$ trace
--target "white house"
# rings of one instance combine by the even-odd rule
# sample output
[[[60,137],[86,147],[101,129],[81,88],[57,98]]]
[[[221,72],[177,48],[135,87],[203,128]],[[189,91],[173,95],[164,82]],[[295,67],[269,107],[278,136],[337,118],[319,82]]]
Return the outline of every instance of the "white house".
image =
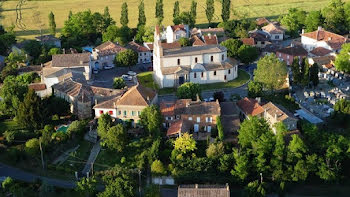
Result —
[[[179,25],[168,26],[166,29],[166,37],[167,43],[172,43],[178,40],[183,37],[188,38],[189,38],[189,27],[190,26],[181,24]]]
[[[133,41],[132,41],[128,43],[127,48],[131,49],[137,53],[138,55],[138,64],[145,63],[150,63],[152,60],[152,54],[151,50],[144,46],[137,43]]]
[[[155,80],[161,88],[168,87],[176,87],[186,82],[192,82],[202,84],[222,82],[226,82],[237,78],[237,62],[233,59],[228,59],[227,54],[227,49],[220,45],[215,45],[193,46],[178,48],[164,49],[160,39],[159,28],[156,27],[154,42],[154,46],[153,55],[154,59],[153,63],[154,77]]]
[[[347,38],[342,36],[325,30],[321,27],[317,27],[319,29],[313,32],[304,33],[304,31],[302,32],[301,37],[301,41],[302,45],[308,52],[312,52],[314,49],[318,48],[322,48],[326,49],[331,52],[326,53],[328,54],[334,52],[336,53],[340,51],[342,45],[347,42]]]
[[[125,50],[125,48],[112,42],[108,41],[100,45],[93,49],[92,53],[92,57],[93,61],[94,69],[100,70],[107,66],[114,66],[114,61],[116,54],[120,52],[121,51]]]
[[[284,29],[277,23],[269,23],[269,24],[263,27],[262,26],[262,31],[268,34],[270,38],[271,41],[280,41],[284,39],[285,29]]]

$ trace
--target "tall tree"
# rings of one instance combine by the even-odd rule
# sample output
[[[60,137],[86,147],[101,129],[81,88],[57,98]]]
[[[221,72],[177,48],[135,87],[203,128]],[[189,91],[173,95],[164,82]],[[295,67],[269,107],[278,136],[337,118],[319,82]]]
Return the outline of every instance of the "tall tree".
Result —
[[[130,67],[136,65],[138,60],[138,54],[134,51],[130,49],[126,49],[116,55],[115,60],[116,65],[124,67],[129,67],[130,70]]]
[[[321,11],[317,10],[319,11],[312,11],[308,13],[305,19],[305,20],[304,24],[306,29],[304,30],[307,32],[311,32],[317,30],[319,26],[322,26],[323,22],[323,17],[322,19]]]
[[[3,114],[6,114],[11,116],[16,115],[17,112],[18,114],[18,109],[21,102],[23,101],[24,97],[28,90],[27,85],[22,83],[17,80],[15,76],[10,76],[6,77],[0,90],[0,97],[1,95],[2,99],[0,102],[0,109]]]
[[[345,33],[346,31],[346,25],[344,9],[344,2],[343,4],[342,0],[331,0],[328,5],[324,8],[322,10],[322,14],[325,19],[325,27],[326,29],[335,33]]]
[[[350,44],[343,44],[342,46],[342,50],[340,52],[336,57],[335,63],[334,63],[337,70],[339,71],[343,71],[349,73],[350,73],[350,53],[349,55],[350,49]]]
[[[120,22],[122,26],[127,26],[129,21],[128,16],[128,6],[126,2],[125,1],[122,5],[121,15]]]
[[[285,63],[280,61],[274,54],[270,54],[272,55],[267,55],[262,58],[258,61],[257,68],[254,72],[254,80],[263,84],[265,88],[267,88],[271,90],[275,90],[281,87],[286,82],[287,72],[287,67]]]
[[[163,9],[164,5],[163,4],[163,0],[157,0],[156,3],[155,12],[155,16],[157,19],[157,23],[158,25],[161,24],[164,18],[164,13]]]
[[[231,0],[222,0],[222,12],[221,16],[223,21],[226,22],[230,19],[230,12]]]
[[[70,9],[68,16],[68,20],[71,19],[71,18],[73,14],[71,10]]]
[[[257,48],[253,46],[243,44],[238,50],[238,56],[242,63],[248,64],[254,61],[258,58],[259,54],[259,52]]]
[[[199,84],[190,82],[187,82],[178,87],[176,94],[177,97],[181,99],[189,99],[196,100],[197,96],[200,96],[201,92],[201,88],[200,88]]]
[[[210,25],[212,21],[214,14],[215,10],[214,5],[214,0],[206,0],[206,11],[205,9],[207,19],[209,24]]]
[[[122,152],[127,144],[127,133],[122,124],[117,124],[117,125],[110,128],[109,129],[107,134],[104,139],[100,138],[104,141],[104,145],[105,145],[111,150],[117,150],[118,152]]]
[[[310,79],[310,66],[307,58],[304,58],[301,63],[301,73],[302,79],[301,83],[304,87],[305,86],[309,85]]]
[[[299,31],[303,26],[305,21],[306,13],[304,10],[301,10],[297,8],[290,8],[287,14],[282,17],[281,22],[284,26],[286,26],[290,34],[295,37],[299,36]]]
[[[21,125],[26,128],[33,129],[37,129],[43,127],[45,117],[43,113],[42,102],[39,96],[37,96],[34,90],[30,89],[29,90],[25,97],[23,101],[19,106],[16,118]]]
[[[301,84],[302,78],[303,78],[302,75],[300,67],[300,62],[299,58],[295,57],[297,58],[294,58],[291,66],[291,69],[293,77],[293,83],[297,84]]]
[[[195,23],[197,15],[197,2],[193,0],[192,1],[190,11],[190,13],[194,21],[194,23]]]
[[[146,18],[145,11],[144,2],[145,1],[141,0],[139,5],[138,6],[138,12],[139,10],[138,17],[138,23],[137,27],[144,26],[146,25]]]
[[[175,1],[173,11],[173,21],[180,16],[180,12],[179,1]]]
[[[227,48],[227,54],[229,57],[238,58],[239,53],[238,52],[239,48],[243,45],[242,41],[239,39],[231,39],[233,38],[226,40],[221,43],[221,45]]]
[[[157,137],[160,135],[160,131],[162,125],[163,119],[158,107],[154,105],[150,105],[152,106],[147,107],[143,110],[142,111],[140,117],[140,123],[148,133],[150,135],[148,136]]]
[[[311,66],[310,71],[310,81],[312,82],[313,86],[317,86],[319,83],[319,79],[318,75],[319,71],[319,67],[317,63],[315,63]]]
[[[51,11],[48,17],[49,19],[49,24],[50,34],[54,36],[56,35],[56,28],[55,17],[52,11]]]
[[[109,8],[107,5],[104,9],[103,17],[104,21],[104,29],[107,29],[109,26],[114,25],[115,25],[115,22],[112,18],[109,12]]]
[[[108,131],[112,126],[112,119],[110,115],[108,114],[103,114],[99,117],[98,121],[98,125],[97,130],[98,135],[102,138],[105,139],[108,133]]]
[[[240,127],[239,132],[238,130],[239,136],[238,134],[239,143],[243,148],[252,146],[252,142],[257,141],[257,140],[262,134],[272,132],[269,125],[266,121],[265,119],[259,118],[255,116],[253,116],[248,119],[244,120]]]

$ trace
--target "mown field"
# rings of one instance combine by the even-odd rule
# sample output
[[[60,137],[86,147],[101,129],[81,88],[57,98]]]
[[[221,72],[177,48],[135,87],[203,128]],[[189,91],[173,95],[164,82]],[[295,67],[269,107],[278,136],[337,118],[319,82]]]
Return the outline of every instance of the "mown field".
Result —
[[[24,37],[29,38],[39,34],[39,27],[34,21],[33,13],[39,10],[41,21],[45,24],[43,27],[45,33],[48,21],[48,15],[50,11],[53,11],[56,17],[57,28],[59,29],[63,27],[64,22],[67,18],[69,11],[77,12],[89,9],[96,11],[103,12],[104,6],[109,6],[112,17],[119,23],[121,4],[125,1],[128,3],[129,9],[129,27],[135,27],[137,23],[138,11],[137,7],[140,0],[55,0],[41,1],[26,1],[22,8],[22,20],[23,28],[16,27],[15,29],[18,35]],[[329,0],[244,0],[232,0],[231,6],[234,13],[232,14],[231,18],[254,17],[259,17],[263,16],[272,18],[284,13],[290,8],[296,7],[298,8],[302,8],[308,11],[322,8],[323,7],[328,4]],[[6,17],[0,21],[6,28],[16,23],[16,9],[17,0],[3,2],[3,16]],[[155,4],[156,0],[144,0],[147,19],[147,25],[153,25],[157,22],[154,16],[155,10]],[[165,18],[163,24],[167,25],[172,23],[172,11],[175,0],[164,0],[164,8]],[[197,11],[197,23],[207,23],[205,12],[205,0],[197,0],[198,4]],[[215,0],[215,22],[220,21],[221,7],[220,0]],[[180,0],[180,8],[182,11],[189,10],[191,2],[191,0]],[[345,1],[350,1],[350,0],[342,0]]]

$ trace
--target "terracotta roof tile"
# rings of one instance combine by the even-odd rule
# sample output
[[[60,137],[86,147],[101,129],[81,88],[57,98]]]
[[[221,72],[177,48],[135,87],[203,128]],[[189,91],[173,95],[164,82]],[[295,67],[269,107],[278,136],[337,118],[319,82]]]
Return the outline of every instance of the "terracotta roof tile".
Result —
[[[180,30],[185,31],[186,31],[185,26],[186,25],[180,24],[179,25],[175,25],[171,26],[171,27],[174,33],[175,32]]]
[[[52,67],[76,67],[89,66],[90,61],[90,53],[78,53],[76,54],[61,54],[53,55],[52,58]]]
[[[136,52],[149,52],[150,50],[146,47],[139,44],[133,41],[132,41],[128,43],[127,48],[134,50]]]
[[[181,48],[181,44],[178,42],[175,42],[171,43],[161,43],[162,48],[165,49],[170,49]]]
[[[262,106],[262,107],[266,112],[267,113],[271,116],[275,118],[275,117],[277,118],[276,121],[282,121],[288,118],[291,118],[296,119],[293,114],[292,114],[288,111],[285,109],[281,107],[276,106],[276,105],[271,102],[270,102]]]
[[[255,42],[254,38],[243,38],[240,40],[244,43],[242,44],[253,46],[255,46]]]
[[[257,100],[245,97],[245,98],[240,100],[237,102],[237,106],[247,115],[249,115],[253,116],[258,115],[264,112],[264,110],[258,102]]]
[[[286,31],[283,28],[278,25],[273,23],[269,23],[269,24],[261,28],[265,31],[270,33],[271,34],[282,34]]]
[[[160,105],[160,110],[163,116],[174,116],[175,102],[171,102],[172,101],[168,102],[161,102]]]
[[[29,89],[33,89],[35,91],[41,91],[46,89],[46,85],[42,83],[31,83],[33,84],[29,84],[28,87]]]
[[[211,35],[207,34],[209,35],[204,35],[203,38],[205,42],[205,44],[210,45],[216,45],[218,44],[218,40],[216,35]]]
[[[124,50],[125,50],[125,48],[110,41],[108,41],[94,48],[98,50],[99,55],[104,56],[118,53]]]
[[[317,56],[324,56],[332,52],[332,51],[322,47],[318,47],[309,52]]]
[[[301,46],[298,45],[296,46],[291,47],[291,46],[277,50],[276,52],[277,52],[289,55],[296,56],[307,56],[308,54],[308,52]]]
[[[136,85],[131,88],[118,100],[116,104],[119,105],[125,105],[144,106],[148,106],[152,100],[153,100],[156,95],[156,92],[153,90],[149,88],[141,86],[142,85]]]
[[[167,131],[167,136],[170,136],[178,134],[181,132],[189,132],[191,127],[191,124],[186,120],[181,119],[176,121],[171,124]]]
[[[270,21],[264,17],[260,18],[257,18],[256,20],[256,24],[259,26],[269,23],[270,23]]]

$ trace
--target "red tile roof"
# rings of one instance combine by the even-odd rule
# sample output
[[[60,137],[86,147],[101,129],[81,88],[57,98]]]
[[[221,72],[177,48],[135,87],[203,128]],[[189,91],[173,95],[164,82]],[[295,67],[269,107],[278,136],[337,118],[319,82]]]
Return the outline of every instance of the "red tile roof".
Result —
[[[276,51],[277,52],[293,56],[307,56],[308,54],[308,53],[302,46],[296,45],[296,46],[283,48]]]
[[[32,83],[34,84],[29,84],[28,87],[29,89],[33,89],[35,91],[41,91],[46,89],[46,85],[42,83]]]
[[[180,30],[185,31],[186,31],[185,26],[186,25],[180,24],[179,25],[175,25],[171,26],[171,27],[174,33],[175,32]]]
[[[265,31],[270,33],[271,34],[282,34],[286,31],[284,29],[277,24],[271,23],[269,23],[269,24],[261,28]]]
[[[267,19],[263,17],[262,18],[258,18],[256,19],[256,23],[259,27],[260,26],[271,22]]]
[[[253,46],[255,46],[255,42],[254,38],[243,38],[240,40],[244,43],[242,44]]]
[[[150,50],[144,46],[141,45],[133,41],[132,41],[128,43],[127,48],[134,50],[136,52],[149,52]]]
[[[174,115],[175,103],[176,102],[161,102],[160,105],[160,110],[163,116],[172,116]]]
[[[309,52],[317,56],[324,56],[332,52],[332,51],[322,47],[318,47]]]
[[[237,106],[247,115],[251,115],[254,116],[260,114],[264,112],[264,110],[260,104],[259,104],[257,100],[245,97],[245,98],[237,102]]]
[[[217,45],[218,43],[217,36],[215,35],[211,35],[207,34],[209,35],[204,35],[203,38],[204,38],[205,44],[210,45]]]
[[[181,119],[176,121],[171,124],[167,131],[167,136],[170,136],[178,134],[181,132],[189,132],[191,126],[189,125],[191,125],[188,121]]]
[[[181,48],[181,44],[178,42],[175,42],[171,43],[161,43],[162,48],[164,49],[168,49]]]
[[[346,38],[340,35],[322,29],[311,32],[310,32],[302,34],[300,35],[319,41],[324,41],[330,46],[334,49],[340,49],[342,44],[344,44],[347,40]]]

